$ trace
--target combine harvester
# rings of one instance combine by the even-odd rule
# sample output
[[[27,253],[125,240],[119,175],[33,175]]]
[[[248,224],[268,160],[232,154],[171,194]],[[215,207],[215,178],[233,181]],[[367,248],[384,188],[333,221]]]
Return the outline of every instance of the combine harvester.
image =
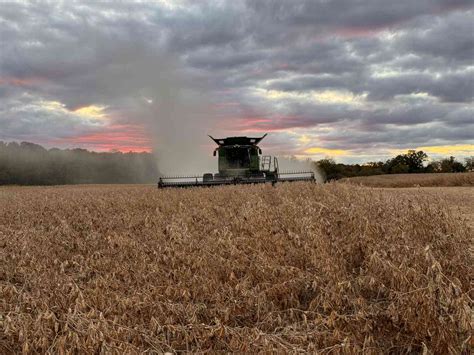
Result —
[[[273,185],[279,182],[310,181],[315,183],[315,174],[311,171],[303,171],[279,172],[278,158],[270,156],[262,156],[262,151],[257,145],[267,134],[259,138],[243,137],[231,137],[220,139],[216,139],[211,136],[209,136],[218,146],[214,151],[213,156],[218,155],[218,173],[214,174],[210,173],[206,173],[201,176],[179,176],[159,177],[158,188],[177,187],[210,186],[244,184],[270,183]]]

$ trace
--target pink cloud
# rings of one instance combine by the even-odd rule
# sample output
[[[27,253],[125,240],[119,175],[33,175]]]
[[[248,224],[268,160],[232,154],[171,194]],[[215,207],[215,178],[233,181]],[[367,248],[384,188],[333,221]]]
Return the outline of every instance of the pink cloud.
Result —
[[[123,152],[150,152],[152,149],[152,145],[151,138],[147,135],[144,127],[137,125],[113,125],[104,129],[104,131],[81,135],[64,138],[54,139],[49,143],[54,144],[65,145],[85,148],[96,151],[106,151],[115,150]]]
[[[39,77],[32,76],[32,77],[21,78],[11,77],[0,77],[0,85],[5,85],[20,86],[30,86],[46,80],[46,79]]]

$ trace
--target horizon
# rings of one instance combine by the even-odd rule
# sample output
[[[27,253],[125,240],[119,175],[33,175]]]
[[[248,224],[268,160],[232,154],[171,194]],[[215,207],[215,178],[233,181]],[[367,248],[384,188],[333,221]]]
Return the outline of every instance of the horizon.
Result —
[[[60,3],[7,2],[0,10],[0,141],[27,141],[47,147],[65,149],[79,148],[100,152],[115,150],[126,152],[154,151],[179,153],[169,156],[171,160],[189,159],[201,163],[210,155],[207,133],[224,136],[269,134],[261,148],[269,154],[317,160],[329,157],[346,164],[382,161],[411,149],[422,150],[433,160],[453,155],[461,161],[474,154],[474,23],[474,2],[466,0],[433,0],[392,2],[367,0],[355,4],[345,0],[326,2],[302,1],[296,4],[282,1],[241,1],[225,2],[209,0],[197,3],[191,1],[125,2],[113,4],[93,3],[80,4]]]
[[[350,161],[339,159],[335,156],[324,156],[317,160],[308,157],[286,156],[281,156],[281,158],[290,159],[295,159],[302,162],[309,159],[313,162],[317,162],[320,160],[325,160],[329,159],[338,164],[355,165],[361,165],[363,166],[370,163],[385,162],[393,158],[398,155],[402,155],[406,154],[410,151],[421,151],[427,154],[427,158],[425,162],[428,163],[448,158],[453,157],[462,164],[466,159],[474,157],[473,155],[462,157],[451,155],[432,154],[431,156],[426,150],[420,149],[410,149],[394,151],[392,156],[377,160],[355,161]],[[131,153],[139,154],[144,153],[150,154],[156,156],[157,152],[150,148],[150,150],[126,150],[126,147],[122,150],[117,149],[101,150],[88,149],[76,146],[62,147],[44,145],[27,141],[6,141],[0,140],[0,142],[5,144],[14,143],[21,145],[22,143],[26,143],[36,145],[48,151],[54,150],[56,149],[65,151],[68,150],[84,150],[93,153],[120,153],[124,154]]]

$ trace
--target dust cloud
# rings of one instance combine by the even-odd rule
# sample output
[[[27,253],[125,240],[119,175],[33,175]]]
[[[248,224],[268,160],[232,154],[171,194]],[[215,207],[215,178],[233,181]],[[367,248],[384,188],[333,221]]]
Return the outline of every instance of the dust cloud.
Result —
[[[193,81],[193,75],[185,70],[177,57],[162,50],[153,49],[143,44],[126,41],[111,43],[105,40],[97,40],[95,50],[97,57],[106,59],[110,58],[110,62],[94,75],[93,84],[97,102],[106,104],[111,125],[130,125],[145,127],[147,136],[151,138],[154,153],[160,173],[164,175],[200,174],[204,172],[216,170],[217,164],[212,155],[214,144],[207,135],[209,131],[216,124],[211,112],[205,83]]]
[[[302,160],[295,157],[281,156],[277,156],[279,165],[279,172],[306,172],[313,171],[315,178],[318,183],[322,183],[326,181],[323,171],[319,168],[315,162],[310,159]]]
[[[149,86],[143,96],[146,103],[140,112],[145,119],[145,123],[153,137],[154,151],[156,156],[159,169],[163,175],[195,175],[216,170],[216,162],[212,155],[213,143],[207,135],[209,131],[215,124],[214,120],[209,108],[209,104],[205,89],[198,87],[186,77],[177,64],[172,64],[169,58],[161,63],[161,67],[154,67],[155,71],[163,71],[153,84]]]

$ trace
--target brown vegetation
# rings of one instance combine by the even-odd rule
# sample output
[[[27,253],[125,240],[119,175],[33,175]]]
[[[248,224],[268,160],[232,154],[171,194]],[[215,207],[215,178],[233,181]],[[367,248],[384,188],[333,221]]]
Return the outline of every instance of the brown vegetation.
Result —
[[[469,350],[472,297],[469,293],[473,261],[468,246],[472,246],[472,230],[436,197],[419,193],[398,196],[387,192],[342,184],[323,185],[297,183],[276,186],[237,186],[206,189],[158,190],[150,186],[83,186],[48,188],[0,188],[0,352],[39,351],[118,352],[203,350],[244,351],[319,351],[323,353],[364,351],[368,353],[430,351],[437,353],[457,353]]]
[[[341,182],[372,187],[424,187],[437,186],[441,187],[450,186],[474,186],[474,172],[470,172],[466,173],[429,173],[417,174],[395,174],[383,175],[365,176],[346,178],[340,180]]]
[[[383,188],[385,193],[393,196],[393,198],[398,198],[404,196],[409,196],[413,197],[422,194],[425,196],[433,196],[437,200],[442,199],[445,206],[446,206],[456,215],[462,218],[474,229],[474,187],[449,187],[423,187],[415,188],[411,187],[407,188]]]

